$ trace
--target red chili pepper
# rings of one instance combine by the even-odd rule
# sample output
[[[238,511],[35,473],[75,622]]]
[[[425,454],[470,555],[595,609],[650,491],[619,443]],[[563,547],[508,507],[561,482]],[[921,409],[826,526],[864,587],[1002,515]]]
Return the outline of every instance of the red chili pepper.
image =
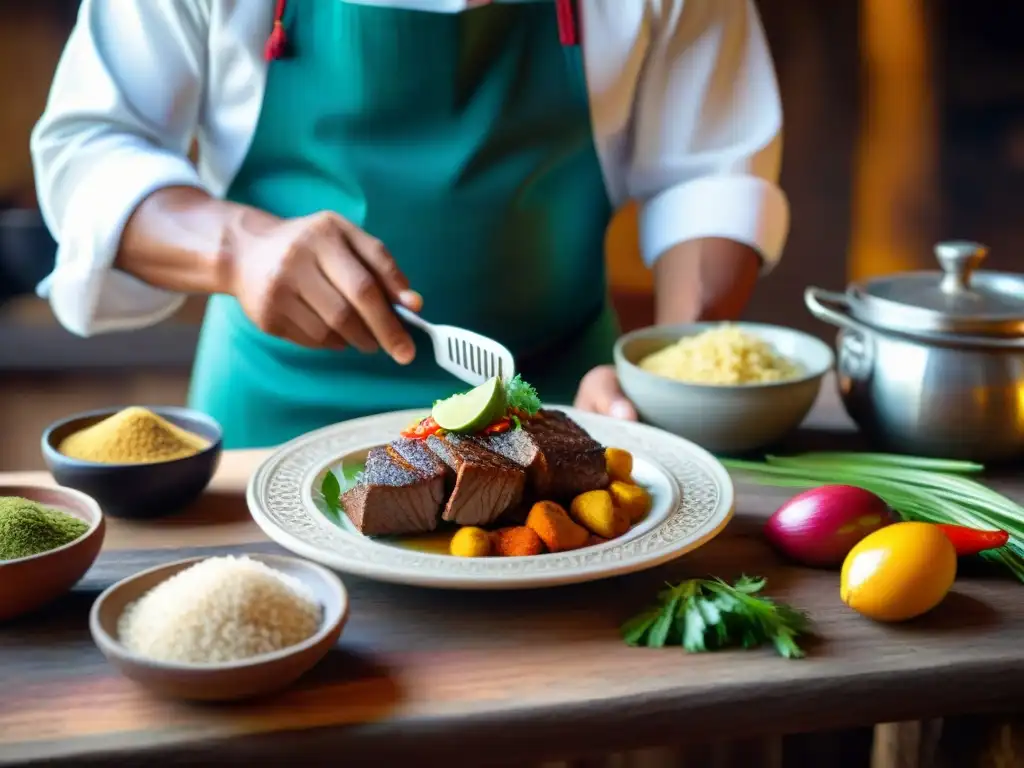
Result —
[[[1003,530],[983,530],[948,524],[939,524],[938,526],[953,544],[958,556],[974,555],[987,550],[994,549],[1007,545],[1009,538],[1009,533]]]
[[[503,418],[491,424],[483,430],[483,434],[496,434],[508,431],[512,425],[511,419],[507,418]]]
[[[425,439],[431,435],[436,433],[441,429],[432,417],[427,417],[401,433],[402,437],[413,439]]]

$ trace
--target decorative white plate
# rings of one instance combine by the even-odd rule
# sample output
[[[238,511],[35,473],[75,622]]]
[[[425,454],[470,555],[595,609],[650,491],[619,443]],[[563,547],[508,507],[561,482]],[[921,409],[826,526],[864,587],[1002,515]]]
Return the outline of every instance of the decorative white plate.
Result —
[[[314,431],[283,445],[258,468],[248,483],[247,503],[255,521],[268,536],[291,552],[338,571],[383,581],[435,588],[492,590],[546,587],[595,580],[643,570],[671,561],[709,541],[723,529],[733,514],[734,490],[728,473],[712,455],[690,442],[650,426],[630,423],[554,405],[569,414],[600,443],[625,449],[634,454],[634,477],[652,495],[652,509],[645,519],[617,540],[575,551],[514,558],[461,558],[425,552],[359,534],[343,515],[334,517],[320,490],[326,472],[339,470],[345,462],[361,462],[370,448],[390,441],[424,411],[401,411],[353,420]]]

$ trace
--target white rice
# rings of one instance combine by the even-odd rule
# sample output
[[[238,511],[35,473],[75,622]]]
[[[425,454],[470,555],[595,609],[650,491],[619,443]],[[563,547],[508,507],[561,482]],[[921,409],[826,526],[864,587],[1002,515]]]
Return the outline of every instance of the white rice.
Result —
[[[209,558],[189,567],[156,586],[126,608],[118,623],[119,639],[130,651],[155,660],[203,664],[232,662],[280,650],[307,640],[317,632],[321,623],[321,609],[313,594],[301,581],[247,557],[226,556]]]

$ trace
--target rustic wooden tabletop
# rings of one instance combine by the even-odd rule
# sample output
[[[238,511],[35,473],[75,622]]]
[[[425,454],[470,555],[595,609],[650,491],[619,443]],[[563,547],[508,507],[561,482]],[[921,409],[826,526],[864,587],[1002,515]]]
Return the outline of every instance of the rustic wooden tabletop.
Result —
[[[503,594],[438,592],[346,579],[352,599],[351,620],[336,649],[295,688],[264,702],[227,706],[197,706],[156,700],[117,674],[93,645],[86,625],[89,606],[101,588],[146,567],[196,554],[281,551],[250,521],[242,494],[246,480],[265,452],[227,453],[215,480],[201,501],[180,516],[146,524],[110,520],[103,555],[73,593],[44,612],[0,628],[0,764],[98,764],[112,759],[126,762],[320,764],[323,760],[414,765],[545,759],[710,738],[735,738],[1016,708],[1024,675],[1024,606],[1017,583],[981,575],[960,578],[951,596],[932,614],[905,626],[883,626],[863,620],[840,603],[836,574],[784,566],[760,540],[758,526],[786,495],[784,491],[740,486],[736,518],[719,538],[679,562],[642,574],[576,587]],[[627,648],[617,634],[620,622],[646,605],[663,582],[709,573],[730,579],[743,573],[768,576],[768,592],[809,611],[820,635],[803,661],[784,661],[767,650],[699,655]],[[845,447],[855,439],[829,385],[797,442],[800,447]],[[42,473],[0,474],[0,482],[53,482]],[[1024,500],[1024,481],[1001,481],[1000,489]]]

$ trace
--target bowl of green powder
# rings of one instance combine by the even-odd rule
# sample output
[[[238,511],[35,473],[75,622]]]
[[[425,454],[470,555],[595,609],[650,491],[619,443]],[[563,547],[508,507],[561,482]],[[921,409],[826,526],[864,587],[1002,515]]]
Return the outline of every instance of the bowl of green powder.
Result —
[[[0,485],[0,621],[5,621],[38,609],[67,593],[85,574],[98,556],[104,538],[105,524],[99,505],[89,496],[73,489],[55,486]]]

